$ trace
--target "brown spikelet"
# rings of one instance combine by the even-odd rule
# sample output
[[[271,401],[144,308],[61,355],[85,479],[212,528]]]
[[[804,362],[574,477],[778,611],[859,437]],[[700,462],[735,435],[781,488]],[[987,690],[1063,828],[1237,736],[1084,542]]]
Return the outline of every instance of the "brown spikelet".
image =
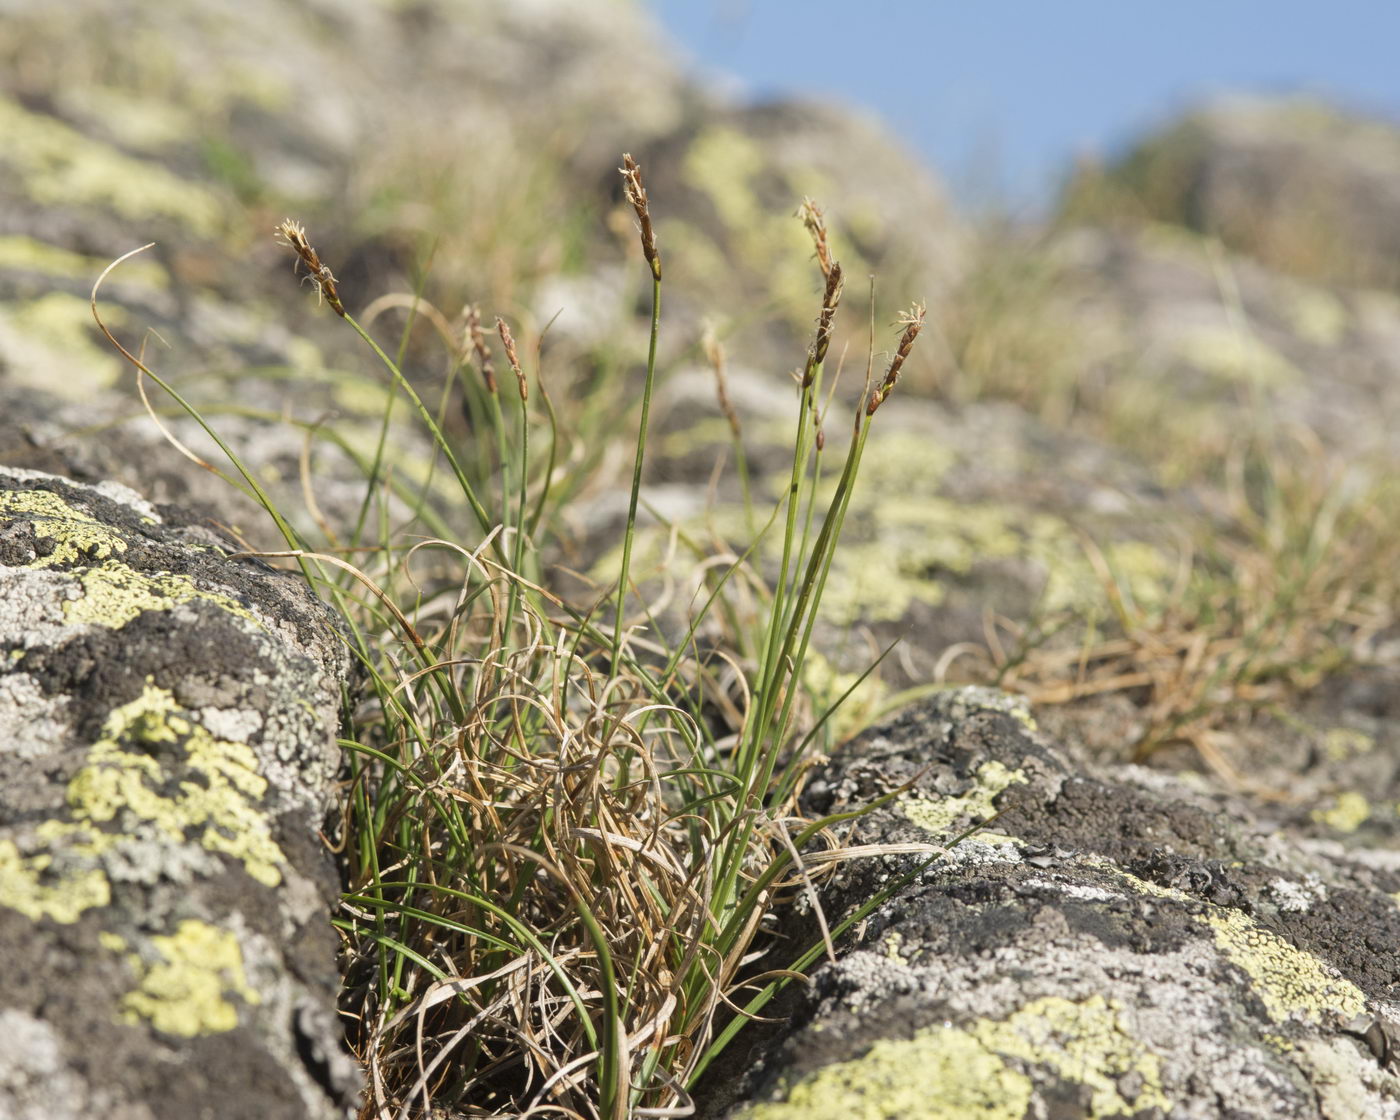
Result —
[[[347,313],[339,297],[336,279],[329,268],[322,261],[314,248],[309,244],[303,225],[291,219],[284,219],[275,230],[275,240],[293,250],[307,269],[308,277],[317,289],[318,299],[324,299],[340,317],[345,317]]]
[[[900,373],[923,326],[927,308],[922,302],[914,305],[899,321],[905,328],[896,351],[891,360],[882,383],[872,395],[867,408],[867,415],[873,415],[880,405],[895,387]]]
[[[467,305],[463,310],[465,342],[469,342],[476,355],[486,389],[490,394],[495,394],[498,388],[491,351],[486,341],[481,325],[480,309],[475,305]]]
[[[522,401],[528,400],[528,384],[519,360],[513,335],[507,323],[502,318],[496,317],[496,326],[509,364],[517,380],[519,393]]]
[[[835,265],[830,250],[823,210],[809,198],[805,198],[796,213],[812,237],[818,262],[825,277],[829,278]]]
[[[661,267],[655,234],[650,214],[648,197],[642,182],[639,166],[628,152],[623,154],[623,165],[619,170],[624,177],[625,191],[628,200],[637,214],[644,255],[650,266],[655,281],[661,280]]]
[[[725,351],[712,326],[707,326],[702,339],[702,348],[714,371],[719,405],[736,439],[741,438],[741,424],[737,413],[728,394]]]
[[[824,361],[829,347],[835,312],[839,303],[843,286],[843,274],[840,262],[833,262],[830,271],[827,275],[821,311],[819,315],[816,335],[804,373],[804,385],[810,384],[815,375],[816,367]]]

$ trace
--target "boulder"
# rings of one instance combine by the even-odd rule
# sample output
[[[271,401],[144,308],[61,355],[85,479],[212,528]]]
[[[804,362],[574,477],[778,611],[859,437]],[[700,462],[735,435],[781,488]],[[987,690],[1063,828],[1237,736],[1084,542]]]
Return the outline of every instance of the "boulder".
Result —
[[[86,485],[37,471],[0,467],[0,747],[8,775],[0,791],[0,945],[10,970],[0,1003],[6,1045],[0,1055],[0,1115],[19,1118],[338,1117],[355,1098],[359,1078],[343,1047],[335,1008],[339,985],[329,913],[338,895],[337,874],[318,832],[332,803],[341,760],[335,741],[347,648],[331,616],[300,579],[251,559],[232,559],[233,545],[174,507],[158,507],[114,482]]]
[[[948,1117],[1316,1117],[1331,1120],[1400,1115],[1400,986],[1400,858],[1394,848],[1349,852],[1292,830],[1264,826],[1245,800],[1194,781],[1135,767],[1100,771],[1040,734],[1024,701],[974,688],[947,693],[868,731],[811,774],[803,805],[815,815],[854,809],[909,782],[909,788],[846,828],[852,844],[940,846],[981,820],[987,826],[939,855],[888,854],[845,861],[819,891],[826,918],[833,925],[887,888],[893,896],[839,940],[837,961],[822,965],[785,1009],[792,1021],[715,1079],[706,1115],[748,1120]],[[817,939],[810,920],[761,965],[771,968]]]
[[[847,280],[846,313],[838,318],[833,355],[850,345],[852,365],[862,365],[868,338],[868,277],[876,276],[876,322],[886,324],[917,299],[935,305],[948,293],[965,265],[968,237],[940,182],[881,122],[839,104],[781,99],[746,105],[727,103],[713,96],[694,102],[679,127],[641,146],[666,267],[668,307],[684,333],[708,317],[737,360],[781,375],[800,363],[821,298],[823,279],[814,256],[812,238],[794,213],[805,197],[823,209],[833,256],[841,261]]]
[[[1147,137],[1108,168],[1084,167],[1070,189],[1068,208],[1081,217],[1129,216],[1179,224],[1214,237],[1272,267],[1304,277],[1358,285],[1394,288],[1400,281],[1400,135],[1393,121],[1370,118],[1312,98],[1239,98],[1212,103]]]
[[[1281,432],[1304,432],[1298,451],[1310,455],[1313,438],[1332,459],[1359,466],[1369,458],[1393,463],[1400,455],[1397,420],[1400,416],[1400,299],[1390,293],[1289,276],[1187,230],[1163,225],[1126,227],[1084,225],[1054,236],[1042,250],[1041,265],[1054,270],[1066,319],[1065,353],[1078,353],[1080,406],[1104,416],[1117,439],[1180,473],[1199,473],[1192,458],[1219,454],[1253,435],[1271,439]]]

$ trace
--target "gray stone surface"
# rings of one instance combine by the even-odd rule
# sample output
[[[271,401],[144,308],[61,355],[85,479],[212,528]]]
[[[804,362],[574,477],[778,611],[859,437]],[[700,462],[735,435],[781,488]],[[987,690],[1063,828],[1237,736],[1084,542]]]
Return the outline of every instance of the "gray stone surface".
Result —
[[[1070,193],[1088,210],[1181,223],[1275,267],[1302,276],[1359,285],[1395,287],[1400,278],[1400,134],[1393,121],[1346,111],[1319,98],[1226,97],[1205,106],[1144,139],[1110,169],[1084,174]]]
[[[1261,827],[1246,804],[1203,785],[1132,767],[1095,774],[1038,734],[1023,702],[984,689],[944,694],[862,735],[811,777],[805,807],[816,814],[846,810],[912,781],[912,788],[857,823],[860,844],[939,843],[996,811],[1001,816],[916,876],[842,943],[838,961],[815,970],[813,987],[784,1009],[796,1017],[776,1042],[740,1060],[735,1092],[718,1076],[708,1113],[750,1120],[979,1117],[1317,1117],[1332,1120],[1400,1115],[1394,1040],[1400,1037],[1400,857],[1393,850],[1354,854],[1288,830]],[[847,862],[821,890],[827,919],[834,922],[918,865],[919,856],[898,855]],[[811,922],[790,932],[793,946],[815,936]]]
[[[342,1115],[358,1087],[352,1064],[341,1053],[335,1006],[338,984],[328,912],[338,892],[334,870],[317,833],[328,809],[340,757],[334,740],[347,661],[344,644],[328,612],[297,578],[250,559],[227,560],[234,547],[172,507],[159,508],[117,483],[82,485],[41,472],[0,467],[0,758],[0,941],[8,973],[0,998],[0,1116],[57,1118],[332,1117]]]

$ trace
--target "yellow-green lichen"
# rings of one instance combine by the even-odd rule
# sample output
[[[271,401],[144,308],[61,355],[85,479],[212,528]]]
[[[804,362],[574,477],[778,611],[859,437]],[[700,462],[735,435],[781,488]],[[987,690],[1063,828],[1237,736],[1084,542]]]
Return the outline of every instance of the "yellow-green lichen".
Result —
[[[48,490],[12,490],[0,493],[0,518],[24,518],[33,521],[36,535],[57,542],[52,552],[33,561],[29,566],[35,568],[46,568],[61,564],[73,564],[92,559],[106,559],[127,550],[127,545],[120,533]]]
[[[137,989],[122,997],[123,1019],[132,1024],[145,1020],[164,1033],[186,1037],[229,1031],[238,1025],[238,1009],[226,996],[237,995],[246,1005],[260,1004],[260,995],[247,983],[241,949],[235,934],[201,921],[183,920],[173,935],[155,936],[150,940],[161,961],[149,964],[134,955],[129,959],[143,973]]]
[[[63,90],[63,109],[74,117],[90,120],[126,150],[157,153],[172,146],[200,137],[204,130],[194,107],[181,98],[153,96],[148,91],[129,91],[107,83],[74,83],[76,88]]]
[[[0,134],[6,138],[0,149],[0,162],[18,175],[24,196],[38,205],[91,208],[135,223],[169,218],[198,236],[215,236],[221,227],[223,206],[217,196],[203,185],[181,179],[157,163],[138,160],[82,134],[53,117],[31,112],[9,98],[0,97]]]
[[[826,657],[810,649],[802,666],[806,686],[823,711],[840,700],[840,705],[826,724],[836,742],[841,741],[868,725],[888,692],[887,687],[874,674],[861,678],[861,673],[840,672]]]
[[[899,621],[916,605],[935,607],[945,602],[951,585],[986,561],[1026,560],[1042,576],[1036,609],[1044,613],[1106,614],[1112,608],[1104,577],[1089,559],[1082,537],[1062,518],[1007,503],[954,501],[938,493],[941,480],[957,459],[953,450],[922,433],[890,432],[868,446],[847,517],[843,539],[834,556],[821,601],[821,619],[834,626],[851,626],[861,622]],[[1104,543],[1096,548],[1121,600],[1149,616],[1164,607],[1177,572],[1176,562],[1148,542],[1130,540]],[[746,541],[750,535],[740,506],[721,503],[697,515],[679,518],[679,527],[695,541]],[[645,574],[659,568],[668,551],[670,528],[649,530],[640,536],[633,555],[634,571]],[[669,438],[671,454],[727,441],[727,429],[715,418],[702,439],[688,429]],[[620,544],[601,557],[590,573],[603,583],[616,578],[621,554]],[[760,549],[764,564],[774,567],[782,553],[782,533],[769,533]],[[829,472],[815,497],[819,516],[835,495],[836,472]],[[775,424],[758,427],[757,441],[773,443],[789,437],[787,428]],[[780,498],[788,480],[777,471],[769,481],[771,496]]]
[[[990,760],[982,765],[976,773],[974,787],[966,793],[954,797],[933,798],[921,795],[907,794],[901,797],[898,803],[905,816],[915,825],[939,836],[944,836],[951,832],[955,823],[965,818],[975,820],[991,816],[995,811],[993,800],[1011,785],[1026,783],[1028,779],[1023,770],[1010,768],[998,760]]]
[[[957,458],[948,448],[922,434],[902,431],[872,442],[862,462],[860,484],[851,500],[846,536],[836,554],[823,598],[823,617],[835,625],[898,620],[915,604],[938,605],[947,597],[946,579],[969,575],[979,562],[1022,558],[1031,562],[1044,574],[1038,608],[1046,612],[1107,610],[1108,599],[1101,576],[1089,562],[1081,539],[1064,519],[1007,503],[954,501],[938,493],[940,481]],[[1108,542],[1099,550],[1122,596],[1148,613],[1161,607],[1176,569],[1158,549],[1142,541]],[[818,497],[829,502],[837,483],[830,479]]]
[[[17,360],[10,362],[13,375],[20,383],[55,391],[71,399],[114,384],[121,371],[120,359],[101,341],[93,323],[89,301],[62,291],[51,291],[22,302],[0,304],[0,335]],[[126,318],[122,308],[114,306],[103,312],[109,326],[120,327]],[[54,362],[61,362],[63,377],[54,377]]]
[[[1253,989],[1274,1022],[1281,1023],[1293,1017],[1320,1024],[1330,1017],[1348,1020],[1366,1011],[1366,998],[1359,988],[1344,978],[1333,974],[1321,961],[1258,925],[1253,919],[1242,913],[1207,903],[1203,912],[1192,916],[1212,930],[1217,945],[1228,960],[1250,977]],[[1109,871],[1137,892],[1199,905],[1199,900],[1184,892],[1145,881],[1104,860],[1092,859],[1085,863]]]
[[[952,694],[952,705],[955,712],[961,713],[954,719],[964,719],[973,712],[993,711],[1010,716],[1031,732],[1036,731],[1038,726],[1033,716],[1029,699],[1022,695],[984,687],[965,687]]]
[[[1031,1002],[1004,1020],[980,1019],[964,1029],[938,1026],[917,1031],[912,1039],[878,1041],[863,1057],[827,1067],[792,1086],[785,1101],[753,1106],[743,1114],[746,1120],[971,1120],[1022,1120],[1031,1106],[1035,1085],[1020,1067],[1049,1067],[1060,1079],[1089,1090],[1087,1118],[1106,1118],[1154,1108],[1166,1111],[1172,1105],[1162,1090],[1160,1060],[1125,1030],[1118,1004],[1096,996],[1079,1002],[1053,997]],[[1141,1087],[1129,1100],[1119,1086],[1128,1075],[1135,1075]]]
[[[91,624],[118,630],[146,610],[168,611],[181,604],[200,600],[210,602],[230,614],[249,621],[255,621],[253,615],[236,600],[228,596],[199,588],[187,574],[139,572],[112,559],[102,565],[85,570],[80,577],[83,593],[82,597],[64,602],[64,618],[73,624]]]
[[[1345,791],[1335,796],[1330,805],[1325,808],[1313,810],[1310,815],[1312,820],[1338,832],[1353,833],[1371,817],[1371,806],[1363,795],[1355,791]]]
[[[1366,1011],[1366,997],[1357,987],[1342,977],[1332,975],[1319,960],[1259,926],[1246,915],[1213,906],[1204,919],[1214,931],[1218,945],[1234,964],[1250,975],[1255,991],[1274,1020],[1280,1022],[1293,1016],[1319,1023],[1330,1014],[1348,1020]]]
[[[741,1113],[743,1120],[972,1120],[1022,1120],[1032,1102],[1033,1086],[1029,1077],[1013,1068],[967,1033],[949,1028],[933,1028],[918,1032],[912,1039],[879,1041],[860,1059],[831,1065],[793,1085],[784,1101],[755,1105]]]
[[[1242,382],[1270,386],[1294,384],[1302,375],[1288,360],[1253,335],[1234,329],[1201,329],[1189,332],[1178,341],[1177,348],[1181,357],[1204,372],[1230,383]]]
[[[51,278],[93,281],[111,261],[105,259],[87,256],[66,248],[21,235],[0,236],[0,269],[37,272]],[[146,286],[162,288],[168,283],[166,273],[156,264],[138,259],[126,263],[118,274],[119,282],[137,282]],[[92,326],[90,313],[87,326]]]
[[[735,260],[746,272],[764,277],[767,297],[796,320],[810,318],[820,278],[811,261],[811,241],[800,223],[781,211],[775,212],[759,195],[759,179],[770,165],[770,156],[758,141],[731,127],[717,126],[702,131],[692,143],[684,161],[685,180],[708,197],[725,232],[725,251],[735,259],[716,258],[722,267],[714,274],[700,279],[713,285],[733,276]],[[845,252],[848,271],[854,271],[859,264]]]
[[[1165,1112],[1172,1106],[1162,1091],[1160,1060],[1131,1035],[1120,1018],[1120,1003],[1097,996],[1078,1002],[1051,996],[1027,1004],[1005,1020],[981,1020],[968,1030],[988,1050],[1035,1065],[1049,1066],[1063,1079],[1090,1089],[1089,1118],[1125,1115],[1155,1107]],[[1141,1088],[1131,1101],[1124,1099],[1119,1088],[1120,1079],[1133,1074],[1141,1078]]]
[[[114,932],[104,930],[98,932],[98,940],[100,945],[108,951],[116,953],[125,951],[127,947],[127,940]]]
[[[751,227],[767,219],[769,215],[759,202],[753,189],[753,180],[764,168],[766,161],[762,147],[754,140],[732,128],[720,126],[705,130],[695,138],[685,159],[685,171],[689,182],[708,196],[722,223],[731,230]]]
[[[0,839],[0,906],[16,911],[35,921],[45,917],[64,925],[76,922],[82,913],[90,909],[106,906],[110,901],[110,885],[104,872],[99,868],[89,866],[60,871],[54,867],[54,856],[47,852],[25,856],[11,839]]]
[[[71,819],[43,821],[34,831],[40,850],[25,856],[12,840],[0,840],[0,904],[36,920],[44,916],[60,923],[74,923],[84,911],[109,904],[111,887],[99,861],[109,852],[120,847],[134,825],[147,824],[175,843],[195,839],[205,850],[222,853],[240,862],[251,877],[269,887],[280,884],[285,857],[272,837],[270,821],[255,805],[265,794],[267,782],[257,771],[257,759],[248,745],[219,739],[182,712],[170,691],[147,684],[141,696],[111,713],[100,738],[90,749],[85,766],[70,781],[66,793]],[[153,746],[183,753],[189,776],[169,791],[171,775],[152,750]],[[114,821],[124,827],[118,832],[103,828]]]
[[[124,814],[152,824],[176,842],[195,832],[205,850],[221,852],[239,860],[253,878],[271,887],[280,883],[284,856],[272,838],[268,818],[255,807],[266,791],[267,781],[258,773],[256,756],[248,745],[215,739],[207,729],[182,716],[171,692],[148,684],[139,698],[115,710],[106,722],[103,738],[93,745],[86,764],[69,785],[67,797],[76,821],[102,825]],[[177,793],[167,793],[168,774],[158,760],[141,746],[181,742],[192,778],[180,782]]]
[[[1294,294],[1291,310],[1292,327],[1301,338],[1319,345],[1333,347],[1339,343],[1350,326],[1350,317],[1344,304],[1332,294],[1317,288],[1301,288]]]
[[[1371,752],[1377,744],[1374,737],[1358,730],[1348,728],[1336,727],[1327,730],[1323,736],[1323,750],[1329,760],[1335,762],[1342,762]]]
[[[897,930],[892,930],[887,933],[884,943],[884,954],[887,959],[898,965],[907,965],[908,961],[903,957],[900,950],[903,942],[902,934]]]

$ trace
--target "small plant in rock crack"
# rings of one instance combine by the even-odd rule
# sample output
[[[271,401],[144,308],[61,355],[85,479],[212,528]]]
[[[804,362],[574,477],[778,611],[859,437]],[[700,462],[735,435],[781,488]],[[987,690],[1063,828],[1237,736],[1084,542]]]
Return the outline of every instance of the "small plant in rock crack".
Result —
[[[592,605],[568,602],[549,590],[540,553],[560,513],[561,447],[605,438],[605,426],[566,432],[541,378],[526,371],[512,329],[498,318],[494,334],[512,378],[503,385],[478,311],[467,308],[457,335],[440,312],[416,296],[406,305],[438,326],[451,351],[450,377],[476,421],[469,449],[444,432],[447,393],[431,408],[409,376],[345,306],[346,295],[300,225],[287,220],[277,231],[322,299],[371,349],[388,374],[377,444],[360,459],[369,483],[355,523],[316,548],[271,502],[254,473],[224,445],[243,488],[262,503],[287,541],[283,552],[342,613],[365,683],[346,703],[346,799],[336,837],[348,882],[335,924],[344,941],[347,1032],[369,1075],[364,1117],[427,1116],[446,1106],[471,1114],[613,1118],[686,1114],[704,1069],[767,1001],[882,899],[874,899],[810,947],[785,947],[771,937],[769,916],[804,892],[814,901],[813,879],[843,857],[832,827],[853,815],[814,821],[800,818],[795,801],[812,747],[825,741],[831,711],[817,713],[802,684],[819,606],[872,423],[892,391],[923,324],[922,306],[907,314],[883,379],[867,372],[832,498],[818,482],[827,444],[818,417],[825,363],[844,286],[819,209],[803,206],[823,280],[815,333],[798,381],[791,465],[785,493],[756,535],[780,534],[776,570],[762,574],[751,561],[760,541],[708,583],[708,596],[678,635],[656,623],[631,572],[661,323],[662,260],[640,167],[626,155],[621,170],[651,288],[650,332],[617,582]],[[739,581],[766,587],[753,631],[702,652],[696,633],[728,593]],[[392,472],[391,412],[405,400],[433,445],[434,470],[415,487]],[[451,480],[472,528],[456,533],[434,490],[442,474]],[[737,732],[721,741],[705,706],[722,691],[737,714]],[[130,360],[186,407],[174,389],[124,349]],[[391,526],[395,518],[431,531],[425,538]]]

